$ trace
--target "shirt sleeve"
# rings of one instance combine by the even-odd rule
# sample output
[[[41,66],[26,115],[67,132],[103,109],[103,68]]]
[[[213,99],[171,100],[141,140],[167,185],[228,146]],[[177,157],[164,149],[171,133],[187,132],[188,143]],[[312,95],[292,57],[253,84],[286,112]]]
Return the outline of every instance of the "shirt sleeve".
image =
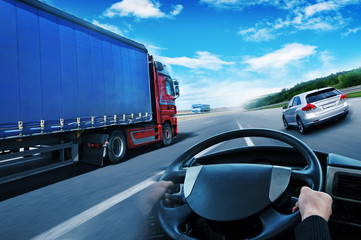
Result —
[[[319,216],[315,215],[308,217],[302,221],[299,225],[296,226],[295,230],[296,240],[331,240],[330,231],[329,233],[328,225],[327,221],[323,218]]]

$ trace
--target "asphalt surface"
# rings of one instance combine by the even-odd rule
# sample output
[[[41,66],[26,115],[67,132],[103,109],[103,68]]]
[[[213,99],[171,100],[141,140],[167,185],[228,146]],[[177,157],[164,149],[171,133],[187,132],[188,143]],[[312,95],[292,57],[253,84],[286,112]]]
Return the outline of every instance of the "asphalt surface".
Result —
[[[141,216],[136,206],[142,192],[132,195],[128,190],[134,186],[166,169],[169,164],[179,155],[191,146],[204,139],[223,132],[243,128],[268,128],[287,132],[301,139],[314,150],[329,153],[334,153],[361,160],[361,98],[348,100],[352,110],[345,120],[331,122],[317,127],[305,135],[301,135],[296,129],[284,130],[281,118],[282,109],[273,109],[245,112],[235,111],[213,116],[179,121],[179,135],[172,146],[164,148],[154,146],[142,148],[131,152],[128,160],[118,165],[111,165],[100,168],[83,165],[77,165],[71,166],[6,184],[0,186],[0,211],[2,219],[0,227],[0,239],[29,239],[41,236],[37,239],[47,239],[43,233],[54,230],[58,239],[127,239],[136,230],[140,228],[141,222],[137,216]],[[248,139],[238,139],[220,144],[208,152],[214,152],[224,149],[250,145],[280,145],[277,141],[261,138],[252,138]],[[119,200],[111,205],[109,199],[120,193],[130,194],[123,200]]]

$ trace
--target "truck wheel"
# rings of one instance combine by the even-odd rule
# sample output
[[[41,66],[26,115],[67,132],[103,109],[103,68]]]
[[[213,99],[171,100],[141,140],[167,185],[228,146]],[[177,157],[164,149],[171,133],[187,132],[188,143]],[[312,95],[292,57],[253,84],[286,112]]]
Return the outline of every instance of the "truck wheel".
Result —
[[[173,139],[173,135],[171,125],[169,123],[165,123],[163,126],[163,135],[162,146],[167,146],[172,144]]]
[[[114,164],[119,163],[125,160],[127,149],[127,145],[125,136],[123,132],[118,130],[116,130],[111,133],[108,144],[107,151],[107,158],[109,162]]]

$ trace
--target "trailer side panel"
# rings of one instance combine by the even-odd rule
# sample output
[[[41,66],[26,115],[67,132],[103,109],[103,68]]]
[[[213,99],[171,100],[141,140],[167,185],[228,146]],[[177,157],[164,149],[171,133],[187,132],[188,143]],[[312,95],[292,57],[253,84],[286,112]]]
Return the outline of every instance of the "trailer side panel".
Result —
[[[141,45],[90,24],[69,14],[61,12],[40,2],[31,0],[18,1],[6,0],[0,0],[0,67],[1,75],[0,102],[0,138],[6,138],[101,127],[116,124],[126,124],[151,121],[152,111],[151,106],[150,85],[148,73],[147,50]]]

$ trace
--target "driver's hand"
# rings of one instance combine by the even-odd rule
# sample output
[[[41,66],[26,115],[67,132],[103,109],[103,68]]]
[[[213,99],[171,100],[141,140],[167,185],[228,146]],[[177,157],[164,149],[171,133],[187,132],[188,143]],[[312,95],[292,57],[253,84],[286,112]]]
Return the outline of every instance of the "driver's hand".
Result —
[[[139,208],[145,219],[146,218],[147,218],[156,203],[157,203],[163,196],[167,205],[169,203],[171,198],[171,194],[168,192],[174,187],[174,183],[170,181],[158,181],[160,182],[156,182],[149,187],[142,196],[142,200],[140,205]]]
[[[300,193],[298,201],[293,208],[293,212],[297,211],[299,209],[301,214],[302,220],[302,221],[308,217],[313,215],[317,215],[322,217],[323,218],[327,221],[328,221],[330,216],[332,213],[332,201],[333,201],[330,195],[326,193],[312,190],[308,187],[302,187]]]

